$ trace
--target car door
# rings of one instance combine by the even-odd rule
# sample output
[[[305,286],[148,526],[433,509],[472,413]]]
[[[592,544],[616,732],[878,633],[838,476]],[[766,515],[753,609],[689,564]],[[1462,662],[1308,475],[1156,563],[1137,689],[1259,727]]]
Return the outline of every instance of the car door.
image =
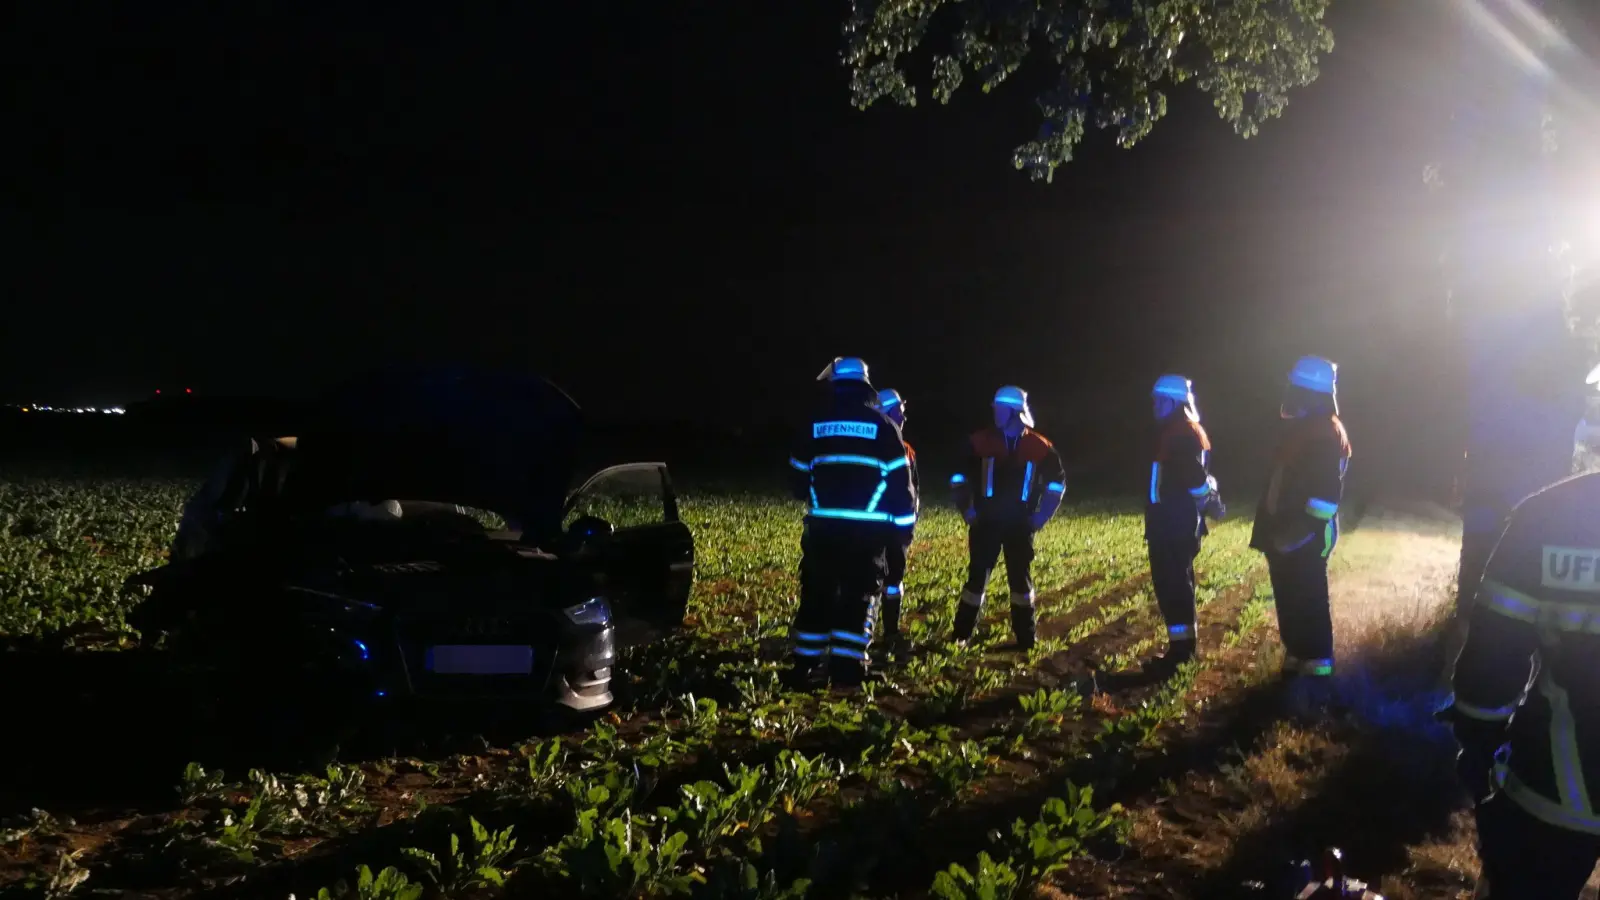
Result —
[[[694,547],[693,535],[679,516],[678,503],[665,463],[630,463],[601,470],[568,498],[562,524],[578,545],[577,558],[592,572],[611,603],[619,641],[625,645],[646,640],[682,625],[693,581]],[[593,530],[599,519],[613,529],[585,539],[578,532]]]

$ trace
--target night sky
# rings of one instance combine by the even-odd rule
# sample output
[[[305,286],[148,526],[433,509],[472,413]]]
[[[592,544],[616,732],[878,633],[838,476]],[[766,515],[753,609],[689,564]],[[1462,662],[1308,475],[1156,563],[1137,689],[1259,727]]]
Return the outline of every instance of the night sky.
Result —
[[[389,359],[453,359],[530,367],[554,377],[597,415],[761,420],[791,416],[788,403],[834,354],[866,356],[880,385],[903,389],[915,414],[984,416],[994,386],[1020,382],[1055,428],[1087,427],[1113,407],[1143,409],[1150,380],[1172,368],[1196,377],[1207,415],[1270,413],[1288,363],[1311,351],[1339,358],[1349,398],[1383,397],[1410,372],[1439,303],[1421,176],[1450,110],[1439,99],[1460,33],[1438,3],[1338,0],[1331,18],[1338,42],[1319,79],[1255,140],[1239,140],[1192,88],[1178,88],[1172,115],[1131,152],[1092,132],[1077,161],[1044,187],[1010,168],[1010,151],[1038,126],[1026,79],[989,96],[964,91],[950,107],[852,109],[838,57],[844,3],[675,2],[649,4],[425,3],[23,4],[10,14],[5,166],[19,190],[5,205],[4,327],[0,332],[0,399],[114,403],[182,384],[210,394],[299,391]]]

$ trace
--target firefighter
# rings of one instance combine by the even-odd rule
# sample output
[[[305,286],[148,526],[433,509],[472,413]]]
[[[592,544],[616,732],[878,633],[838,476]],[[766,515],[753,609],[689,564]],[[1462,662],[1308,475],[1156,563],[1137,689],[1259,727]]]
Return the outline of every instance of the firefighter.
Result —
[[[1284,428],[1273,453],[1269,478],[1254,521],[1251,547],[1265,553],[1279,625],[1286,652],[1284,675],[1308,675],[1319,680],[1333,674],[1333,641],[1327,567],[1338,537],[1338,511],[1351,449],[1347,434],[1339,418],[1336,394],[1337,365],[1328,360],[1310,355],[1297,361],[1291,371],[1280,413]]]
[[[916,503],[906,450],[896,425],[881,412],[864,363],[858,358],[838,358],[817,377],[829,387],[827,399],[799,439],[790,461],[795,496],[808,504],[802,541],[799,606],[794,623],[795,661],[790,683],[808,686],[825,661],[828,677],[838,686],[858,685],[867,671],[874,613],[887,579],[886,547],[916,521]]]
[[[1440,715],[1450,723],[1461,748],[1457,768],[1475,800],[1482,874],[1477,896],[1521,900],[1571,900],[1578,897],[1600,857],[1600,799],[1588,785],[1600,785],[1600,684],[1593,661],[1600,649],[1600,481],[1600,473],[1564,479],[1522,500],[1512,511],[1466,613],[1466,639],[1453,667],[1453,701]]]
[[[1220,518],[1225,513],[1215,479],[1208,471],[1210,441],[1201,424],[1190,380],[1180,374],[1161,375],[1152,388],[1156,433],[1145,517],[1145,536],[1150,560],[1152,584],[1167,630],[1168,650],[1154,668],[1172,668],[1193,658],[1197,651],[1195,581],[1194,563],[1207,530],[1205,517]]]
[[[914,538],[914,523],[898,527],[886,548],[887,564],[887,581],[883,595],[880,620],[885,643],[891,651],[900,647],[900,616],[904,595],[904,580],[909,550]],[[915,452],[911,445],[904,438],[906,404],[899,392],[893,389],[885,389],[878,393],[879,408],[900,432],[909,466],[911,485],[914,500],[920,497],[920,482]]]
[[[1051,442],[1032,429],[1035,422],[1024,390],[1014,386],[1000,387],[993,399],[994,425],[974,433],[968,440],[965,466],[950,479],[955,501],[969,527],[969,575],[955,612],[954,636],[957,641],[970,640],[981,610],[991,572],[1003,551],[1010,591],[1012,628],[1019,649],[1029,650],[1035,642],[1034,593],[1030,570],[1034,553],[1033,536],[1052,517],[1061,504],[1066,489],[1063,463]]]

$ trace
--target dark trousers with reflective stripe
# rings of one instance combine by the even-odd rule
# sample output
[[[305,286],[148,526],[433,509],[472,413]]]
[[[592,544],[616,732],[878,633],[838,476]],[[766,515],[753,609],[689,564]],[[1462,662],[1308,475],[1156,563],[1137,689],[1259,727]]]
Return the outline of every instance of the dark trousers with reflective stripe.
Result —
[[[800,573],[800,601],[794,625],[796,663],[805,666],[827,660],[831,674],[844,677],[858,677],[865,670],[876,604],[885,584],[887,573],[887,528],[815,521],[809,522],[803,540]]]
[[[979,516],[969,530],[969,576],[955,613],[953,632],[957,640],[965,640],[971,637],[980,614],[984,591],[990,575],[1002,552],[1004,553],[1007,578],[1011,596],[1011,620],[1013,632],[1022,647],[1033,646],[1035,627],[1033,585],[1031,578],[1031,564],[1034,557],[1033,532],[1027,516],[996,519]]]
[[[1501,791],[1475,810],[1483,875],[1493,900],[1576,900],[1600,860],[1600,836],[1558,828],[1529,815]]]
[[[1313,542],[1312,546],[1287,554],[1267,552],[1266,557],[1275,603],[1280,633],[1287,654],[1303,662],[1333,659],[1333,636],[1330,607],[1327,560]]]
[[[1181,538],[1152,538],[1148,543],[1152,585],[1158,605],[1168,630],[1169,642],[1195,641],[1196,607],[1196,580],[1194,564],[1202,543],[1198,537]]]
[[[1027,516],[1020,516],[1009,520],[993,520],[980,517],[969,529],[969,575],[966,585],[967,591],[977,594],[983,592],[992,571],[1003,552],[1009,588],[1012,594],[1032,595],[1031,564],[1034,558],[1033,533]]]

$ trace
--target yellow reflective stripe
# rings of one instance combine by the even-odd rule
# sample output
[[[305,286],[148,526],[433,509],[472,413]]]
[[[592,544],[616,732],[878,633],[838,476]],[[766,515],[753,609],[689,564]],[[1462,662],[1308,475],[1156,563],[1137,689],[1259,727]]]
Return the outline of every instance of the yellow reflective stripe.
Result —
[[[1458,696],[1453,705],[1455,710],[1466,717],[1480,721],[1493,722],[1503,722],[1509,720],[1518,708],[1518,704],[1515,702],[1501,707],[1493,708],[1482,707],[1462,701]]]
[[[1562,806],[1583,817],[1593,818],[1588,796],[1575,730],[1575,725],[1566,691],[1553,681],[1547,672],[1541,679],[1541,690],[1551,703],[1551,748],[1556,781],[1561,795]]]
[[[1534,818],[1562,829],[1600,835],[1600,819],[1592,815],[1585,815],[1566,808],[1560,803],[1541,794],[1522,782],[1513,772],[1507,776],[1504,786],[1507,797]]]
[[[1541,605],[1537,599],[1509,587],[1500,582],[1485,577],[1481,584],[1475,601],[1488,609],[1515,620],[1533,624],[1539,622]]]
[[[1543,603],[1540,609],[1539,624],[1557,631],[1576,633],[1600,634],[1600,606],[1586,603]]]

